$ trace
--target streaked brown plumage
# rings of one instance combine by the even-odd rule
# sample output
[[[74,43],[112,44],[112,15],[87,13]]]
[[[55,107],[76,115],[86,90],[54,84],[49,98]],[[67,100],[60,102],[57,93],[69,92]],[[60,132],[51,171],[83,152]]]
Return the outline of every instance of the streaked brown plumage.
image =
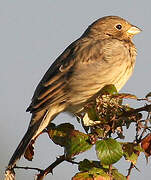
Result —
[[[97,94],[106,84],[114,84],[119,92],[120,90],[132,74],[135,63],[136,53],[136,49],[131,40],[134,35],[140,32],[140,29],[132,25],[122,18],[115,16],[110,16],[99,19],[89,26],[82,36],[66,48],[65,50],[50,67],[38,85],[36,89],[30,105],[27,110],[32,113],[31,121],[28,130],[17,148],[10,161],[6,173],[6,178],[12,173],[11,170],[15,165],[17,161],[24,153],[28,145],[33,138],[45,129],[48,124],[62,111],[68,111],[74,114],[82,110],[83,106],[97,95]]]

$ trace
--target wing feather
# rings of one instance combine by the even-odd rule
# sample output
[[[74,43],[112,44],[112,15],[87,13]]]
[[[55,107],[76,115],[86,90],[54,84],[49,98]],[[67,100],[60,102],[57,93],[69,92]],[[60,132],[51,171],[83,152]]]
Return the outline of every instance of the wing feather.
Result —
[[[75,42],[73,43],[65,49],[65,50],[56,60],[50,67],[41,80],[36,89],[32,98],[32,101],[30,105],[27,109],[26,111],[28,111],[33,112],[38,111],[44,108],[48,105],[54,103],[55,100],[59,101],[59,97],[60,98],[60,102],[63,101],[63,95],[65,98],[65,93],[63,89],[65,88],[67,82],[68,74],[66,71],[74,65],[73,52],[75,44]]]
[[[32,101],[30,105],[27,109],[27,111],[33,112],[38,111],[54,103],[61,103],[67,101],[68,97],[73,98],[70,96],[76,96],[76,94],[71,95],[73,93],[68,91],[71,91],[75,92],[73,88],[76,86],[71,87],[70,85],[75,84],[70,82],[78,79],[74,76],[77,76],[81,82],[82,78],[83,80],[83,71],[81,74],[75,75],[77,74],[73,72],[77,70],[77,67],[82,65],[86,66],[86,64],[95,64],[95,60],[96,61],[98,62],[102,55],[101,47],[101,43],[99,41],[95,42],[92,38],[91,43],[89,38],[86,39],[80,38],[67,47],[65,50],[56,60],[50,67],[38,85],[33,96]],[[93,50],[95,45],[95,51]]]

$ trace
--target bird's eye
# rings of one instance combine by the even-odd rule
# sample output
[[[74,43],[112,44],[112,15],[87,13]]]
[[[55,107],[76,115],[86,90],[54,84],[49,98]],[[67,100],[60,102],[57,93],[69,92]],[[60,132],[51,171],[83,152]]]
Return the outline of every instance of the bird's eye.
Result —
[[[121,24],[117,24],[119,25],[116,25],[116,27],[118,30],[122,29],[122,25]]]

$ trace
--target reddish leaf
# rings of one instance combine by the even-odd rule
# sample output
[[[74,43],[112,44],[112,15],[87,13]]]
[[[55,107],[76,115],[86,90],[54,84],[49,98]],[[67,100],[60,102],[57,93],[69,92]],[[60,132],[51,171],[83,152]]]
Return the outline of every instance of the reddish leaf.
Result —
[[[34,145],[35,141],[32,140],[28,146],[25,152],[24,156],[27,160],[32,161],[34,154]]]
[[[151,154],[151,133],[149,134],[142,140],[141,145],[141,146],[145,152],[145,154],[148,158]]]
[[[27,160],[32,161],[34,154],[34,145],[36,140],[40,135],[44,133],[45,132],[43,132],[39,133],[33,140],[32,139],[26,150],[24,154],[24,156]]]

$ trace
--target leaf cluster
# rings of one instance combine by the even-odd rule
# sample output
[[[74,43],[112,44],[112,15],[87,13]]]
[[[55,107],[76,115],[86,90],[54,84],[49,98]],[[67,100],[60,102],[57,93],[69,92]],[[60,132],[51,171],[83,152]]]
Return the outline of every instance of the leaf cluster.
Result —
[[[72,180],[110,180],[108,179],[117,180],[123,180],[128,179],[134,167],[137,169],[136,165],[138,158],[141,153],[144,153],[147,160],[151,153],[151,129],[150,125],[151,121],[151,107],[149,99],[151,94],[146,95],[146,97],[142,99],[139,99],[134,95],[123,93],[121,94],[117,93],[116,89],[113,85],[109,85],[104,87],[96,99],[86,105],[81,113],[76,115],[79,121],[80,120],[81,124],[86,132],[81,132],[75,129],[73,124],[68,123],[64,123],[57,126],[53,123],[49,124],[49,125],[45,131],[48,133],[50,139],[57,145],[64,148],[64,155],[59,158],[54,162],[46,169],[41,171],[39,175],[37,176],[37,180],[41,180],[56,167],[56,166],[64,161],[68,161],[69,163],[73,163],[78,165],[78,172],[73,176]],[[96,161],[85,159],[78,162],[73,161],[76,157],[76,156],[92,148],[95,145],[95,153],[98,160]],[[126,161],[130,161],[130,167],[126,176],[119,172],[119,170],[114,167],[113,164],[119,161],[123,156]],[[135,135],[132,142],[127,142],[123,141],[125,138],[125,134],[124,129],[129,129],[132,123],[135,125]],[[133,108],[128,105],[124,104],[123,100],[128,98],[137,101],[143,101],[148,102],[143,107],[137,108]],[[34,150],[33,145],[36,139],[28,147],[25,153],[25,159],[32,160],[34,154]],[[147,113],[146,119],[142,114],[142,111],[146,111]]]

